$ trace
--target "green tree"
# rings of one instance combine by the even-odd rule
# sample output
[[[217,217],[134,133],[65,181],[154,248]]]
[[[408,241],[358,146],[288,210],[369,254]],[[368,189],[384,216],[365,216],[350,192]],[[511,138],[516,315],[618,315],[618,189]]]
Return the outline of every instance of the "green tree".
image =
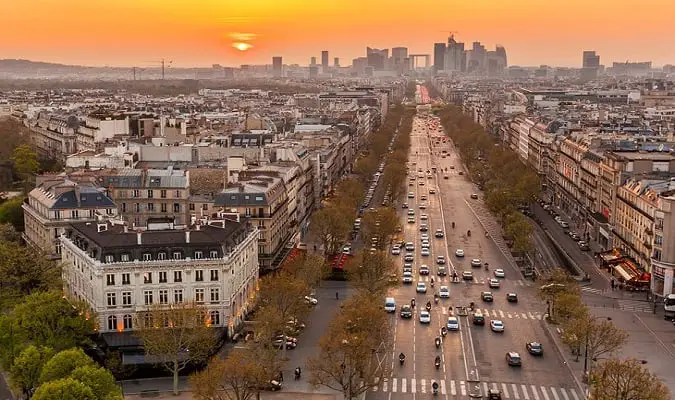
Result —
[[[406,163],[407,161],[400,162],[400,160],[394,161],[393,160],[385,166],[384,173],[382,180],[382,182],[390,191],[392,204],[400,199],[406,188],[405,183],[407,176]]]
[[[248,349],[236,348],[224,359],[216,356],[210,360],[206,368],[190,377],[190,383],[194,396],[200,400],[248,400],[254,398],[259,392],[262,385],[272,378],[266,374],[265,370]]]
[[[11,314],[13,334],[25,341],[38,346],[50,347],[57,351],[83,345],[90,342],[88,335],[94,332],[95,320],[84,303],[65,299],[61,293],[57,291],[49,292],[36,292],[25,297],[22,302],[15,306]]]
[[[571,347],[584,348],[583,352],[588,354],[588,371],[592,370],[593,361],[604,355],[612,353],[622,348],[626,343],[628,336],[626,332],[616,327],[610,319],[594,317],[586,314],[580,317],[569,320],[563,325],[564,331],[563,341]]]
[[[354,167],[353,172],[357,175],[360,182],[365,186],[369,183],[378,167],[378,160],[376,156],[370,153],[368,156],[358,158]]]
[[[364,191],[364,187],[362,183],[355,179],[348,178],[340,181],[337,185],[337,192],[340,203],[350,209],[355,213],[365,196]]]
[[[398,280],[396,272],[396,268],[393,260],[386,251],[376,251],[365,249],[356,253],[355,257],[349,260],[346,265],[346,270],[348,278],[352,285],[360,290],[367,291],[381,295],[385,293],[388,288],[397,284]]]
[[[8,223],[0,223],[0,243],[5,241],[12,242],[19,242],[21,238],[21,235],[12,224]]]
[[[14,319],[8,315],[2,314],[0,312],[0,366],[5,370],[9,370],[11,367],[15,358],[22,349],[24,342],[15,331]]]
[[[206,361],[216,345],[215,329],[209,326],[206,309],[196,304],[187,303],[173,304],[169,307],[158,305],[150,307],[146,312],[136,316],[135,326],[139,327],[133,332],[142,341],[146,354],[168,370],[173,375],[173,394],[178,395],[178,381],[179,373],[190,363]]]
[[[0,241],[0,306],[4,309],[12,307],[18,303],[23,297],[35,292],[61,289],[61,268],[56,262],[49,260],[40,253],[31,248],[24,246],[17,242],[5,241]]]
[[[24,192],[27,193],[30,189],[34,175],[39,169],[40,165],[36,153],[30,145],[25,144],[16,147],[11,158],[14,164],[14,169],[21,178],[24,184]]]
[[[22,393],[25,398],[30,398],[35,389],[38,387],[40,377],[43,367],[53,355],[53,350],[50,348],[30,345],[21,352],[15,359],[10,371],[10,379],[13,387]]]
[[[331,255],[338,252],[347,235],[351,229],[352,225],[352,215],[344,212],[343,208],[333,205],[329,205],[320,209],[313,214],[311,220],[310,230],[315,237],[322,243],[324,250],[324,254]]]
[[[0,223],[8,223],[12,225],[16,230],[21,232],[24,231],[24,219],[22,206],[23,202],[23,197],[19,196],[6,201],[0,204]]]
[[[671,397],[668,389],[660,379],[646,368],[637,360],[627,360],[609,359],[600,364],[593,375],[592,381],[591,394],[592,399],[597,400],[669,400]]]
[[[92,390],[83,383],[72,378],[66,378],[45,383],[38,388],[32,398],[34,400],[98,400]]]
[[[81,348],[70,348],[72,349],[63,350],[51,357],[43,367],[38,381],[43,384],[49,382],[58,380],[70,377],[75,370],[81,367],[95,367],[96,365],[94,361],[88,356],[84,352]]]
[[[104,400],[119,400],[123,399],[122,393],[113,376],[110,371],[98,366],[80,366],[73,371],[70,377],[81,382],[91,389],[97,399]]]
[[[507,218],[506,229],[506,233],[508,236],[513,238],[514,243],[513,250],[519,253],[528,253],[533,249],[530,237],[533,230],[532,226],[526,218],[519,212],[512,212]]]

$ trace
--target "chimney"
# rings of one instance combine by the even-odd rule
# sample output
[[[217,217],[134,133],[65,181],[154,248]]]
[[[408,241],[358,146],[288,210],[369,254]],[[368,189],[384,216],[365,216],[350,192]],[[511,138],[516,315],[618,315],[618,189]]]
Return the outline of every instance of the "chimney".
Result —
[[[190,232],[191,231],[187,230],[185,232],[185,242],[189,244],[190,242]]]
[[[137,232],[137,245],[141,245],[142,243],[142,234],[139,230],[139,232]]]

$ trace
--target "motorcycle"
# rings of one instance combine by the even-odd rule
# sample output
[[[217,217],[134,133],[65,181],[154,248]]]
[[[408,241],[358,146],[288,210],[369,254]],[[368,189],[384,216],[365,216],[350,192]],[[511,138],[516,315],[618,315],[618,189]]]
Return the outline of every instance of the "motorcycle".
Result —
[[[438,337],[436,337],[435,340],[435,344],[436,348],[439,348],[441,344],[441,339]]]
[[[455,221],[454,223],[453,221],[451,225],[454,230],[455,227]]]
[[[437,303],[439,302],[439,298],[438,295],[435,295],[434,298],[434,303],[438,304]]]
[[[489,237],[489,234],[486,230],[485,235],[485,237]]]
[[[401,366],[403,366],[405,360],[405,356],[402,352],[399,356],[399,361]]]
[[[484,265],[485,271],[488,271],[489,269],[489,264],[486,262]]]
[[[442,337],[445,337],[447,334],[447,327],[443,326],[441,329],[441,333]]]
[[[437,395],[438,393],[438,386],[439,386],[437,382],[435,380],[432,384],[432,393],[433,395]]]
[[[411,304],[411,308],[415,308],[415,299],[411,299],[411,303],[409,304]]]
[[[474,306],[475,306],[474,302],[470,302],[469,307],[470,311],[473,311],[474,310]]]
[[[426,306],[426,310],[429,311],[431,311],[431,303],[429,302],[427,302]]]
[[[469,229],[467,232],[467,236],[470,237],[471,236],[471,232]]]
[[[440,356],[436,356],[435,363],[435,368],[438,369],[440,368],[441,361]]]

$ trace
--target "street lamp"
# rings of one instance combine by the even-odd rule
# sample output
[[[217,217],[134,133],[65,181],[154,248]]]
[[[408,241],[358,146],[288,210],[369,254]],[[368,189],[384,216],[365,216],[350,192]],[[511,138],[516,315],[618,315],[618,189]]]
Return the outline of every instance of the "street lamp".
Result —
[[[585,337],[585,345],[584,368],[584,376],[588,383],[588,376],[589,372],[588,363],[588,355],[589,337],[590,329],[587,329],[587,331]],[[595,321],[601,319],[605,319],[610,322],[613,319],[610,317],[597,316],[599,317],[589,317],[589,321],[590,321],[589,327]]]

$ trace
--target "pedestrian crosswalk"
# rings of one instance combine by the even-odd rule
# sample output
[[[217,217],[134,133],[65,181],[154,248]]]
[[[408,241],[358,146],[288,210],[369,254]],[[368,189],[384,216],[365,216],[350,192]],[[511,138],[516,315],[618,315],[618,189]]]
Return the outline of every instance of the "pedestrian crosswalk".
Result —
[[[458,283],[453,283],[451,277],[447,276],[442,277],[429,275],[421,275],[417,277],[417,281],[422,282],[430,282],[431,278],[433,277],[435,284],[444,285],[456,284],[460,283],[486,286],[489,278],[475,278],[471,281],[463,280],[462,281],[461,276]],[[510,283],[517,286],[532,286],[532,283],[521,279],[517,280],[506,280],[502,279],[501,281],[503,284]]]
[[[601,289],[594,288],[589,286],[583,286],[580,288],[581,292],[592,294],[602,295],[605,291]]]
[[[618,299],[617,301],[620,309],[624,311],[653,313],[654,308],[653,303],[645,301],[635,300],[628,300]]]
[[[568,387],[557,386],[533,385],[518,383],[486,382],[479,383],[483,395],[486,395],[489,389],[497,389],[502,392],[503,398],[507,399],[526,400],[580,400],[584,398],[576,389]],[[467,396],[469,391],[469,383],[462,380],[426,379],[422,379],[398,377],[383,378],[381,382],[379,380],[371,390],[375,392],[406,393],[423,393],[431,392],[431,387],[434,382],[438,382],[440,395]]]
[[[487,318],[500,319],[524,319],[537,320],[541,320],[544,318],[540,312],[529,312],[509,310],[509,311],[491,309],[479,309],[483,315]],[[449,311],[448,308],[442,307],[441,312],[442,315],[448,315]]]

